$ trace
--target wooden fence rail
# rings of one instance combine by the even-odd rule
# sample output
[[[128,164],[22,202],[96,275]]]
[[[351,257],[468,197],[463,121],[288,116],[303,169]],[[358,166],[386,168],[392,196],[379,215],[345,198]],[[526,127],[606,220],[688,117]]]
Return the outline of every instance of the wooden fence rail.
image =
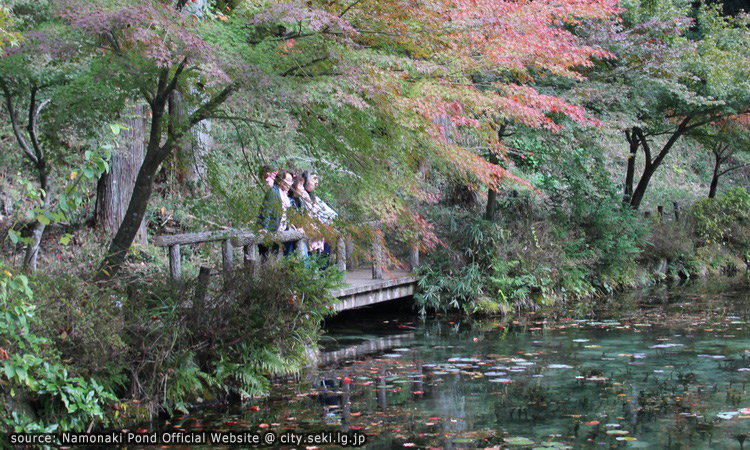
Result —
[[[244,266],[254,271],[260,262],[258,245],[287,242],[294,242],[295,249],[299,249],[301,244],[307,237],[301,231],[292,230],[274,233],[262,234],[236,229],[223,230],[171,235],[161,235],[156,237],[155,245],[161,247],[169,247],[169,257],[170,275],[173,280],[179,280],[181,276],[180,246],[210,242],[222,242],[222,267],[225,275],[229,275],[234,267],[233,256],[233,247],[243,247],[243,262]],[[377,237],[373,243],[371,251],[373,264],[372,271],[372,279],[382,279],[384,266],[384,252],[382,240]],[[351,242],[342,236],[337,239],[336,253],[338,270],[347,271],[347,258],[351,251]],[[413,244],[410,249],[410,265],[412,270],[419,266],[419,253],[418,244]]]

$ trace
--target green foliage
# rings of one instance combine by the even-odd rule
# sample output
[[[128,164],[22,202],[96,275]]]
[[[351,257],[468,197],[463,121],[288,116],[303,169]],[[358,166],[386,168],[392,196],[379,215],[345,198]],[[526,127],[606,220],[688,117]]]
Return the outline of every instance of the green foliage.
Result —
[[[534,307],[560,300],[574,300],[588,297],[598,292],[610,292],[633,281],[648,225],[632,209],[624,207],[604,166],[604,160],[597,134],[574,128],[555,135],[519,127],[506,143],[516,168],[526,172],[540,192],[501,192],[498,202],[500,219],[497,224],[476,219],[476,213],[451,211],[444,217],[428,214],[440,224],[440,237],[448,249],[439,249],[430,265],[421,269],[423,290],[416,298],[424,308],[462,308],[469,312],[494,309],[483,307],[494,302],[506,310],[512,307]]]
[[[4,7],[0,7],[0,51],[3,51],[5,46],[10,46],[12,47],[17,46],[21,38],[21,34],[14,30],[13,29],[13,19],[12,14],[9,8],[2,6]]]
[[[68,365],[62,362],[59,354],[46,338],[41,337],[32,331],[39,320],[33,302],[33,293],[25,276],[12,274],[4,269],[0,279],[0,309],[4,311],[0,317],[0,358],[2,362],[3,390],[1,417],[6,429],[18,432],[47,432],[71,430],[83,431],[93,423],[107,424],[107,405],[117,400],[115,395],[95,380],[75,374]]]
[[[308,269],[300,260],[287,258],[262,264],[254,276],[240,271],[217,292],[202,298],[205,287],[190,283],[177,292],[171,284],[158,283],[140,287],[137,295],[129,298],[124,308],[126,317],[132,318],[124,338],[137,354],[131,367],[132,385],[137,388],[131,394],[155,411],[160,409],[185,411],[188,405],[218,394],[260,395],[269,391],[269,376],[296,374],[309,363],[309,350],[314,349],[319,335],[321,319],[331,313],[330,289],[340,283],[341,275],[334,267],[319,271],[321,262],[312,257]],[[190,293],[191,300],[186,302],[184,293]]]
[[[717,243],[744,252],[743,256],[750,259],[750,195],[745,188],[738,187],[715,199],[702,199],[694,205],[692,212],[695,222],[695,230],[698,237],[706,244]]]
[[[646,260],[658,260],[665,259],[669,261],[690,255],[694,252],[695,248],[692,236],[691,224],[686,221],[678,223],[667,220],[665,221],[656,221],[651,225],[650,234],[644,246],[644,254],[641,256]]]

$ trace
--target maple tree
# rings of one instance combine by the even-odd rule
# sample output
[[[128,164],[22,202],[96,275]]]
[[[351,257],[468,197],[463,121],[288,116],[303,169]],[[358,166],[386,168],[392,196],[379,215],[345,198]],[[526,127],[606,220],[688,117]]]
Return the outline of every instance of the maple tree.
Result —
[[[65,43],[69,37],[64,30],[59,30],[44,4],[25,9],[18,18],[24,32],[24,39],[5,49],[0,60],[0,97],[19,152],[34,171],[37,187],[26,184],[33,206],[27,213],[30,222],[27,227],[29,237],[23,262],[25,268],[33,272],[36,268],[40,243],[46,226],[69,211],[66,196],[71,189],[54,199],[56,188],[65,184],[65,178],[57,181],[55,172],[66,166],[72,160],[91,159],[91,152],[89,157],[81,158],[96,142],[100,129],[119,109],[119,95],[112,85],[92,78],[93,72],[85,55],[80,55]],[[13,242],[21,241],[16,231],[8,233]],[[71,115],[70,110],[77,110],[79,114]]]
[[[107,277],[116,273],[137,233],[152,191],[154,177],[162,162],[168,157],[189,130],[216,109],[237,87],[220,65],[213,48],[194,31],[201,24],[192,16],[182,15],[177,9],[155,2],[131,2],[113,7],[104,2],[100,3],[62,2],[59,14],[74,29],[84,33],[90,45],[97,45],[102,51],[100,67],[107,69],[101,75],[117,81],[120,89],[132,96],[141,96],[150,107],[151,118],[149,136],[144,161],[138,173],[128,208],[101,266],[100,276]],[[167,107],[171,94],[188,83],[204,83],[208,99],[202,102],[193,113],[178,120],[171,120]]]
[[[711,181],[709,189],[708,198],[715,198],[717,193],[720,178],[724,175],[748,166],[746,155],[750,149],[750,131],[748,127],[750,123],[750,117],[746,114],[738,116],[729,117],[704,126],[695,130],[689,135],[704,146],[712,156],[713,162]]]
[[[407,5],[389,1],[341,3],[337,2],[270,2],[260,7],[247,6],[218,12],[208,20],[186,15],[173,6],[147,1],[131,1],[114,7],[105,2],[67,1],[60,4],[59,14],[73,28],[88,36],[84,41],[100,47],[101,59],[107,61],[107,76],[120,82],[120,89],[145,98],[151,109],[151,130],[145,158],[126,215],[102,265],[104,277],[113,275],[118,269],[144,215],[158,166],[171,154],[190,128],[215,114],[221,106],[226,114],[235,102],[252,96],[254,108],[286,108],[298,122],[308,125],[340,113],[365,116],[404,128],[397,148],[385,149],[374,136],[372,149],[378,152],[368,170],[396,165],[403,176],[410,161],[429,159],[435,166],[471,182],[497,188],[503,180],[523,181],[505,168],[482,157],[482,151],[503,158],[497,130],[508,122],[556,130],[555,116],[565,116],[582,123],[593,123],[582,108],[538,91],[532,85],[535,78],[544,75],[582,79],[578,69],[592,65],[591,57],[608,57],[608,52],[582,44],[570,30],[586,20],[606,19],[619,11],[616,0],[591,0],[564,2],[456,1],[418,1]],[[418,177],[411,176],[382,182],[393,201],[372,203],[370,192],[355,200],[388,223],[425,223],[407,208],[399,191],[422,197]],[[203,100],[194,95],[195,111],[186,119],[177,120],[166,107],[171,93],[178,91],[185,95],[187,86],[199,86]],[[448,120],[457,133],[470,132],[484,140],[483,151],[465,149],[445,138],[445,128],[438,119]],[[351,164],[350,148],[331,151],[336,159]],[[265,90],[270,86],[289,103],[282,105]],[[358,139],[370,130],[358,130]]]
[[[13,19],[12,14],[9,8],[2,6],[4,7],[0,7],[0,51],[2,51],[6,45],[15,46],[19,43],[22,35],[13,29]]]
[[[346,87],[331,79],[331,89],[346,106],[392,117],[397,127],[414,132],[417,137],[409,141],[400,158],[410,163],[411,170],[400,170],[398,182],[401,190],[423,199],[420,188],[425,162],[469,183],[475,189],[482,185],[489,186],[491,196],[504,180],[525,183],[499,163],[504,159],[502,135],[509,125],[515,123],[551,129],[559,128],[554,116],[567,116],[581,123],[592,124],[583,108],[570,104],[555,96],[538,92],[532,85],[541,75],[582,79],[578,69],[591,65],[591,56],[606,57],[607,53],[593,47],[582,45],[570,30],[584,20],[603,19],[618,11],[616,2],[537,3],[491,1],[485,2],[414,2],[407,5],[385,1],[302,5],[294,3],[280,3],[256,15],[254,19],[276,33],[269,39],[283,44],[282,55],[291,67],[282,74],[315,78],[336,71],[346,75]],[[420,222],[403,203],[395,208],[388,202],[379,210],[371,205],[368,210],[388,222],[398,221],[398,216],[407,215],[411,223]],[[477,144],[470,149],[461,144],[461,135],[470,135]],[[395,157],[393,150],[375,162],[393,169],[388,160]],[[429,230],[422,230],[421,236],[430,236]],[[351,48],[352,42],[362,48]],[[316,11],[315,5],[326,10]]]
[[[730,18],[721,16],[716,7],[701,6],[693,19],[684,15],[690,10],[688,5],[682,8],[666,9],[663,14],[639,19],[635,11],[627,21],[591,26],[586,40],[593,45],[600,45],[618,58],[602,64],[590,75],[590,82],[581,88],[588,97],[588,104],[597,104],[607,110],[610,120],[622,128],[629,150],[624,193],[624,201],[637,210],[653,177],[678,140],[701,126],[747,111],[750,106],[750,88],[748,71],[750,34],[744,17]],[[644,166],[639,178],[635,183],[636,159],[640,151],[644,155]],[[692,28],[692,37],[686,33]]]

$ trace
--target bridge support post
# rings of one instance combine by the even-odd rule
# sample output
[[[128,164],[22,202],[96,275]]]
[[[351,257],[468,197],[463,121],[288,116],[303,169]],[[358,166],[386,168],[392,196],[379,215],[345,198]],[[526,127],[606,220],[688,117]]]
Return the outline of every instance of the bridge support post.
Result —
[[[383,250],[381,242],[377,235],[372,247],[372,275],[373,279],[383,279]]]
[[[418,243],[415,242],[411,248],[410,249],[410,266],[412,271],[416,270],[420,265],[420,256]]]
[[[345,272],[347,269],[346,253],[347,249],[346,245],[346,241],[343,237],[339,237],[337,241],[337,266],[339,271]]]
[[[253,275],[257,272],[258,258],[258,249],[257,244],[248,244],[243,247],[244,261],[244,268],[250,271]]]
[[[180,278],[181,267],[180,254],[180,244],[175,244],[170,246],[169,247],[169,255],[170,275],[173,281],[178,281]]]
[[[222,249],[222,255],[224,276],[226,280],[230,277],[230,273],[232,269],[233,263],[233,255],[232,244],[230,239],[223,240]]]

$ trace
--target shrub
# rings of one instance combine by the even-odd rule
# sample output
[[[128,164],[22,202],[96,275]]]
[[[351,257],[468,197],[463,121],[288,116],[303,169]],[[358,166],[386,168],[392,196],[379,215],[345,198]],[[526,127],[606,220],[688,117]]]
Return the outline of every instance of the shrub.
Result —
[[[168,282],[140,286],[126,304],[126,316],[132,318],[126,338],[131,348],[138,351],[132,358],[136,363],[130,368],[134,397],[149,405],[152,411],[163,408],[170,412],[175,409],[184,411],[190,403],[217,393],[224,395],[234,393],[244,396],[260,395],[270,390],[269,376],[298,373],[308,362],[308,351],[314,348],[319,333],[321,319],[332,311],[331,306],[335,299],[330,296],[330,289],[340,283],[341,275],[333,266],[321,272],[319,260],[311,259],[309,269],[296,259],[273,259],[260,266],[254,275],[239,270],[217,290],[208,293],[197,281],[177,290]]]
[[[4,381],[1,386],[3,393],[0,417],[7,429],[17,432],[49,432],[70,430],[83,431],[94,423],[104,424],[108,423],[107,406],[117,401],[116,396],[93,378],[83,376],[61,359],[60,354],[50,340],[39,336],[32,331],[38,326],[37,308],[33,304],[33,292],[26,277],[22,275],[15,275],[4,269],[0,275],[0,310],[5,311],[0,317],[0,359]]]
[[[642,244],[643,252],[642,259],[646,261],[654,261],[664,259],[670,260],[694,253],[695,248],[692,237],[693,233],[693,227],[689,222],[683,221],[678,223],[670,221],[652,223],[647,240]]]
[[[742,252],[746,259],[750,258],[750,195],[745,188],[738,187],[715,199],[704,199],[696,203],[691,210],[695,223],[695,230],[697,237],[707,244],[714,242],[724,245]]]

